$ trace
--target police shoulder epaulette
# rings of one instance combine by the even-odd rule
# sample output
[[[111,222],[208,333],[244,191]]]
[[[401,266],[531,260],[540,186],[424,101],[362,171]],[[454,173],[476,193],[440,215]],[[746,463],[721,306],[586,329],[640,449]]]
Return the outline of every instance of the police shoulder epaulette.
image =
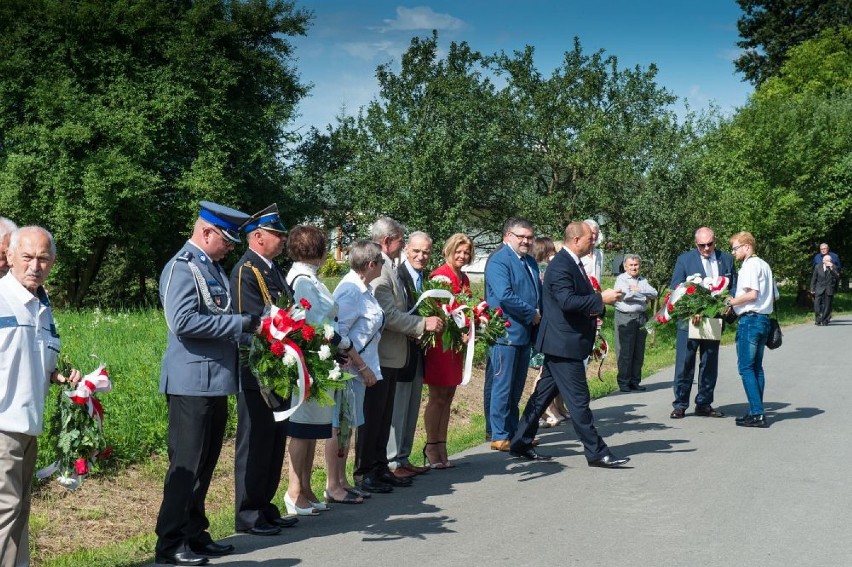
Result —
[[[188,262],[192,260],[193,255],[191,251],[184,251],[184,252],[179,255],[178,255],[176,259],[180,261]]]

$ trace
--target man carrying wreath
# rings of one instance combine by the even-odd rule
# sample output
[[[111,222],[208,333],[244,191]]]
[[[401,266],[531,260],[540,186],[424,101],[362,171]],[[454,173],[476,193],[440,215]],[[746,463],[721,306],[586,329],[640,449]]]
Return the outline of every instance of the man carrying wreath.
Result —
[[[689,338],[688,321],[678,321],[675,370],[673,383],[674,395],[673,409],[670,415],[672,419],[682,419],[688,407],[695,370],[696,354],[700,352],[698,391],[695,400],[695,414],[704,417],[723,417],[724,413],[712,407],[714,392],[718,374],[718,357],[720,341],[716,340]],[[716,239],[713,230],[705,226],[698,229],[695,234],[695,249],[685,252],[678,257],[669,287],[673,290],[690,276],[698,274],[703,278],[708,277],[712,278],[727,277],[730,287],[735,286],[736,275],[733,268],[733,256],[716,249]]]

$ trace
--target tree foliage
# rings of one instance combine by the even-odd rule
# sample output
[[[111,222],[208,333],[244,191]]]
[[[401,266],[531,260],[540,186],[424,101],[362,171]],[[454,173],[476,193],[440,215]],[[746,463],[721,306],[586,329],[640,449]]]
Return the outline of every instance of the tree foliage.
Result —
[[[761,85],[780,70],[791,48],[809,39],[813,38],[826,29],[852,25],[852,4],[847,0],[736,0],[744,12],[737,24],[740,35],[743,39],[736,44],[745,50],[735,62],[736,70],[743,73],[746,79],[756,86]]]
[[[145,296],[147,284],[183,238],[202,198],[254,211],[276,199],[286,211],[291,198],[282,190],[287,175],[281,160],[290,137],[285,129],[297,101],[307,92],[290,65],[292,48],[285,38],[304,33],[309,15],[285,1],[199,0],[195,1],[131,0],[9,0],[0,5],[0,152],[0,210],[20,224],[43,224],[55,234],[59,252],[53,280],[69,303],[82,306],[107,257],[113,298],[123,298],[128,289]]]

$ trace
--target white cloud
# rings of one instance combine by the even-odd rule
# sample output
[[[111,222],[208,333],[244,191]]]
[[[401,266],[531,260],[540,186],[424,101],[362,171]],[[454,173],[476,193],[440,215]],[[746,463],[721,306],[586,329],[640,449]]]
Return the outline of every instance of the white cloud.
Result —
[[[397,19],[385,19],[385,27],[379,29],[383,32],[385,31],[440,30],[458,30],[465,29],[466,25],[464,21],[448,14],[440,14],[433,11],[430,7],[424,6],[409,8],[400,6],[396,8]]]
[[[402,53],[403,49],[396,43],[389,41],[379,41],[377,42],[349,42],[340,44],[345,52],[351,56],[362,60],[371,61],[383,55],[395,57]]]

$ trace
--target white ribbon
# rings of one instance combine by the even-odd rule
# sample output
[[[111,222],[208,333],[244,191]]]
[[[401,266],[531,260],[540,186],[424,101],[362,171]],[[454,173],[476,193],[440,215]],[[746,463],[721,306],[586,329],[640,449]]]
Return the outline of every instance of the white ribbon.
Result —
[[[422,293],[415,304],[406,314],[413,314],[417,309],[420,303],[426,299],[434,297],[435,298],[451,300],[455,297],[451,292],[447,290],[437,289],[431,289],[433,290],[428,290]]]
[[[298,401],[296,405],[287,410],[281,411],[273,411],[274,422],[280,422],[286,420],[301,406],[304,398],[306,397],[307,393],[303,392],[302,387],[303,379],[297,380],[298,396]],[[285,356],[289,353],[295,358],[296,362],[298,375],[301,377],[308,376],[307,370],[302,363],[302,358],[297,351],[285,343],[284,345],[285,351]]]

